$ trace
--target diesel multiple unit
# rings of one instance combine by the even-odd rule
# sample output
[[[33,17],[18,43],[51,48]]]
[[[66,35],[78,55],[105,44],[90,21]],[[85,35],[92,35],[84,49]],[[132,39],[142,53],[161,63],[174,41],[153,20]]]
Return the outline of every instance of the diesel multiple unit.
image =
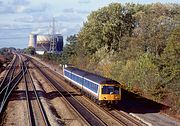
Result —
[[[111,79],[107,78],[91,73],[87,72],[88,71],[81,70],[77,68],[71,67],[66,67],[68,68],[64,68],[64,77],[68,80],[72,82],[72,84],[79,88],[83,92],[87,94],[97,101],[99,103],[105,103],[103,102],[110,103],[117,103],[120,99],[121,101],[121,90],[120,83]]]

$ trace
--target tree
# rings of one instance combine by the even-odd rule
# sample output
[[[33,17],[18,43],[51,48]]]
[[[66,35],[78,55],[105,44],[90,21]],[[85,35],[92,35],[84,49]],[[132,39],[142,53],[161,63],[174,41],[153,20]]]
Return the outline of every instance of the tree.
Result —
[[[180,84],[179,86],[180,80],[180,48],[180,25],[178,25],[173,31],[170,36],[168,41],[167,46],[164,51],[161,58],[160,63],[160,69],[161,75],[163,79],[163,83],[167,84],[168,88],[170,88],[174,90],[175,91],[179,91],[180,89]]]
[[[178,14],[178,11],[173,9],[175,8],[174,7],[170,5],[158,3],[154,4],[146,5],[143,5],[146,7],[141,7],[143,8],[137,10],[139,11],[135,13],[134,16],[136,20],[136,27],[135,31],[136,37],[141,38],[139,43],[139,47],[145,52],[147,52],[151,53],[155,56],[157,57],[160,56],[166,46],[167,40],[168,37],[170,32],[174,29],[176,20],[174,17]]]
[[[75,51],[76,49],[77,39],[76,35],[72,35],[68,37],[67,38],[67,43],[63,49],[63,51],[61,55],[61,63],[64,64],[68,64],[70,59],[73,54],[74,56],[76,52]]]
[[[29,48],[25,49],[25,53],[33,55],[35,54],[35,48],[33,47],[27,47]]]
[[[110,51],[112,50],[117,51],[121,50],[120,47],[121,40],[123,36],[130,36],[132,35],[132,31],[134,27],[134,20],[131,13],[128,9],[124,7],[120,4],[119,3],[116,3],[112,4],[108,5],[110,6],[104,7],[91,13],[88,17],[88,19],[86,23],[84,23],[84,26],[79,33],[78,36],[79,43],[86,49],[87,54],[92,54],[96,52],[99,49],[103,47],[107,47],[107,50]]]

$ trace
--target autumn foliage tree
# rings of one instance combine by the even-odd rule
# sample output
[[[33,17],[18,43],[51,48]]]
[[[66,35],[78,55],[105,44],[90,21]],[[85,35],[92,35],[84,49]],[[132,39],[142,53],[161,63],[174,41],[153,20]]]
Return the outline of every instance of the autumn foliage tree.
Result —
[[[180,61],[179,42],[180,30],[179,26],[180,14],[180,6],[177,4],[163,4],[159,3],[149,4],[139,4],[127,3],[129,4],[112,3],[93,12],[88,16],[76,38],[76,44],[67,44],[63,51],[65,58],[69,60],[66,62],[73,64],[74,66],[88,70],[116,80],[125,84],[127,89],[133,91],[137,92],[149,98],[160,102],[169,97],[168,93],[175,94],[180,99],[179,93],[180,87],[179,88],[180,74],[179,67]],[[178,102],[173,102],[173,106],[177,106]]]

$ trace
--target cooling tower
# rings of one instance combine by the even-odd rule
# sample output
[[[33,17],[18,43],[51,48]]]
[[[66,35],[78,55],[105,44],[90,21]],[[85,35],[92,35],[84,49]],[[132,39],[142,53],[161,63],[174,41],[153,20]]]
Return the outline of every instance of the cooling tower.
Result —
[[[28,47],[32,47],[36,48],[37,38],[37,34],[32,34],[32,32],[29,36],[29,42]]]

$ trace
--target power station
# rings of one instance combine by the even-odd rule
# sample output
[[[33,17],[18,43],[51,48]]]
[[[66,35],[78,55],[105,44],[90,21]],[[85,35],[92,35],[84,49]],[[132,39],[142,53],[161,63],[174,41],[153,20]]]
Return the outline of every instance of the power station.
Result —
[[[34,47],[36,51],[36,53],[40,54],[44,54],[44,52],[53,53],[60,53],[62,51],[63,47],[63,36],[60,34],[55,34],[52,36],[53,35],[44,34],[46,35],[38,34],[34,34],[32,32],[29,36],[29,42],[28,47]],[[52,42],[53,40],[53,44],[52,46]],[[53,49],[52,47],[53,45]]]
[[[50,34],[34,34],[32,32],[29,36],[29,42],[28,47],[34,47],[36,51],[36,53],[40,54],[44,54],[44,52],[53,53],[60,53],[63,49],[63,36],[60,34],[56,34],[55,22],[55,18],[53,18],[52,25],[52,33]]]

